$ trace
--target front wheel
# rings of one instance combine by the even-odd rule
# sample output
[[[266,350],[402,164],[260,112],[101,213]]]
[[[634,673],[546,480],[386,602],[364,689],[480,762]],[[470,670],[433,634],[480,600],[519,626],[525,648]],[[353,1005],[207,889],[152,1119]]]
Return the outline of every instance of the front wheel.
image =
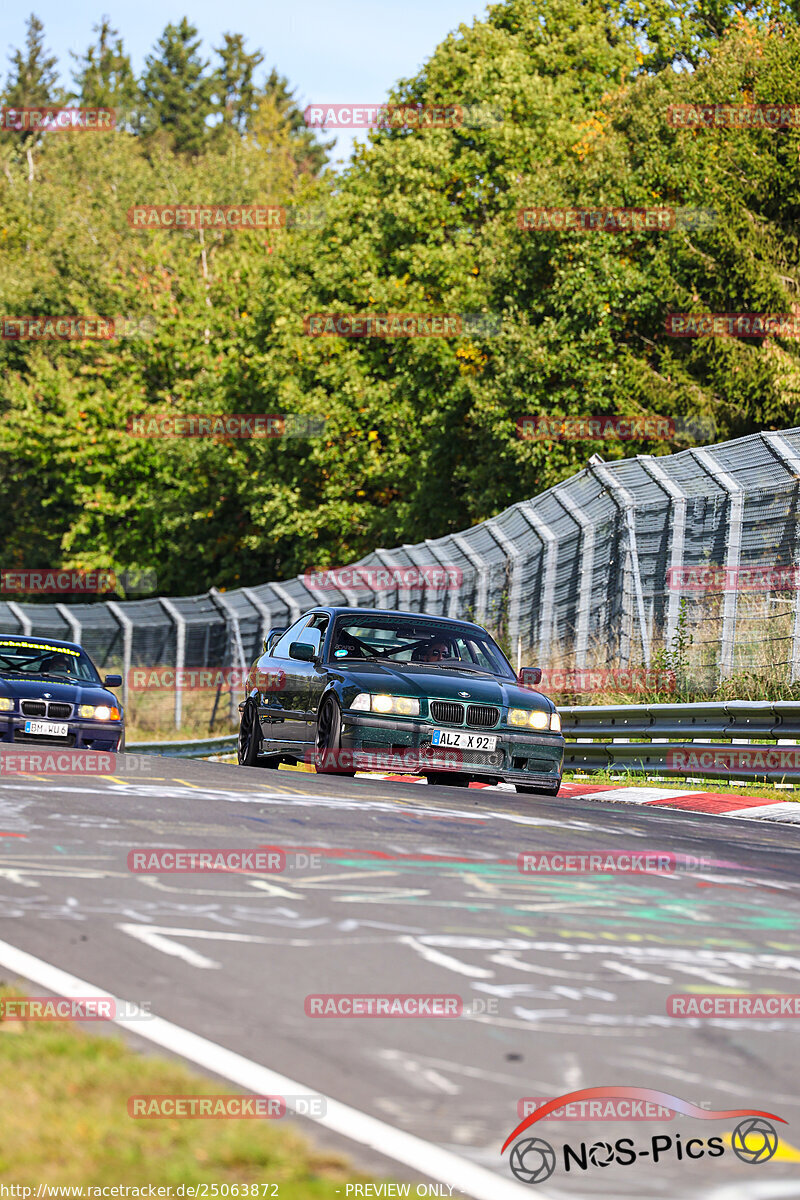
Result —
[[[314,751],[315,768],[318,773],[332,773],[350,777],[355,776],[355,770],[341,770],[341,730],[342,726],[341,711],[338,704],[332,696],[323,701],[317,715]]]

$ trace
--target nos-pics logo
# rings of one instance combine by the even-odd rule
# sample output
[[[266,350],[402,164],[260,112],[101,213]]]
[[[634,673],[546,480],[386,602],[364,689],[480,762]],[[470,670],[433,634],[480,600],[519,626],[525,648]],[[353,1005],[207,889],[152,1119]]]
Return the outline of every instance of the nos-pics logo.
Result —
[[[612,1086],[583,1089],[549,1100],[524,1119],[511,1133],[502,1147],[501,1153],[534,1124],[565,1105],[591,1099],[625,1099],[657,1104],[676,1113],[703,1120],[742,1119],[731,1134],[731,1148],[737,1159],[750,1165],[768,1162],[778,1149],[778,1134],[771,1121],[786,1123],[784,1119],[772,1113],[749,1109],[723,1110],[708,1110],[670,1094],[647,1088]],[[613,1142],[599,1141],[589,1145],[582,1141],[577,1147],[565,1144],[562,1149],[564,1171],[587,1170],[593,1167],[602,1168],[612,1164],[628,1166],[642,1158],[657,1163],[666,1157],[674,1157],[678,1160],[721,1157],[726,1148],[722,1137],[691,1138],[684,1142],[679,1133],[654,1135],[639,1149],[632,1138],[624,1137]],[[531,1136],[516,1142],[510,1154],[509,1165],[516,1178],[527,1184],[537,1184],[549,1179],[556,1169],[559,1155],[552,1145],[541,1137]]]

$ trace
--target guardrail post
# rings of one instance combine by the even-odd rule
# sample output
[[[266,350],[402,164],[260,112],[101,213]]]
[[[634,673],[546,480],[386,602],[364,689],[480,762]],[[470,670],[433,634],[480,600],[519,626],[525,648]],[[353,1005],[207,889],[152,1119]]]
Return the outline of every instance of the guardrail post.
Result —
[[[719,675],[720,681],[732,675],[738,596],[738,568],[740,563],[745,492],[741,485],[719,465],[707,449],[690,449],[690,454],[701,464],[727,494],[731,503],[727,531],[725,559],[726,585],[724,589],[723,618]],[[733,587],[728,587],[727,570],[734,570]]]
[[[262,645],[266,639],[271,626],[271,617],[269,608],[253,589],[249,588],[242,588],[241,592],[259,614],[261,618],[261,628],[259,641]],[[259,656],[261,651],[259,648]]]
[[[300,608],[298,604],[286,590],[281,585],[274,583],[270,583],[270,586],[279,599],[283,601],[289,612],[288,626],[290,626],[300,617]]]
[[[447,587],[449,591],[447,610],[446,616],[456,618],[460,613],[461,584],[455,585],[450,576],[450,572],[455,569],[455,563],[444,563],[432,539],[425,539],[425,545],[438,565],[442,566],[448,576]]]
[[[159,602],[174,622],[176,630],[176,682],[174,716],[175,728],[180,730],[182,719],[182,705],[183,675],[185,667],[186,623],[185,619],[170,599],[160,597]]]

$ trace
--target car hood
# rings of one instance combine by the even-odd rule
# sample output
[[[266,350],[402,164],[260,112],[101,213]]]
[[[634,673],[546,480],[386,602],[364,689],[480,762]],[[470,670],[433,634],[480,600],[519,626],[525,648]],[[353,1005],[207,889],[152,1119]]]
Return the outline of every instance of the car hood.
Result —
[[[503,680],[491,675],[454,670],[435,664],[416,664],[406,667],[396,667],[389,664],[365,663],[342,669],[343,679],[366,692],[381,692],[423,698],[430,697],[493,705],[507,705],[550,712],[554,710],[554,704],[543,694],[519,687],[514,680]]]
[[[18,677],[0,676],[0,695],[13,699],[42,699],[45,692],[49,693],[51,701],[64,703],[105,705],[121,707],[114,694],[97,683],[83,682],[60,683],[50,679],[22,679]]]

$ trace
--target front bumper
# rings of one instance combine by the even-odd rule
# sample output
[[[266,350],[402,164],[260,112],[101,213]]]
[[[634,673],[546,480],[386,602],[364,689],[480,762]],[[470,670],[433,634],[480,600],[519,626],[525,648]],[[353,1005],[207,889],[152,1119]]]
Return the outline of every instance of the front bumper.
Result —
[[[32,746],[41,745],[65,748],[88,749],[99,751],[115,751],[119,748],[125,722],[119,721],[76,720],[70,719],[64,722],[52,722],[68,725],[68,737],[50,737],[42,735],[25,734],[24,729],[26,721],[36,719],[10,713],[12,714],[0,714],[0,743]]]
[[[515,728],[500,726],[487,730],[439,725],[423,719],[407,719],[345,710],[342,715],[341,747],[362,758],[367,769],[385,769],[403,773],[423,774],[429,761],[429,770],[456,772],[487,782],[508,782],[548,791],[557,791],[562,774],[565,742],[563,736],[557,733],[521,731]],[[446,728],[461,732],[484,734],[497,737],[496,751],[447,750],[430,745],[434,728]],[[359,757],[355,757],[356,769],[366,769],[358,766]]]

